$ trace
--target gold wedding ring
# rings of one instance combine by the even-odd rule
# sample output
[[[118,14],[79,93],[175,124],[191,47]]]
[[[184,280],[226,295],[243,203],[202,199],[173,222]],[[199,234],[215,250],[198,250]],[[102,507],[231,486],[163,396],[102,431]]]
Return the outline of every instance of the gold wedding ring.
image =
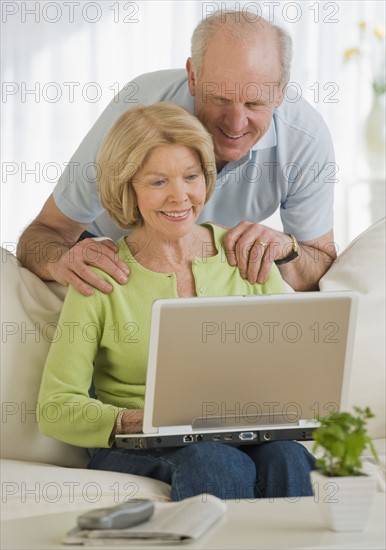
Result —
[[[269,243],[268,242],[264,242],[259,240],[255,242],[258,242],[256,243],[262,245],[264,249],[267,245],[268,246]]]

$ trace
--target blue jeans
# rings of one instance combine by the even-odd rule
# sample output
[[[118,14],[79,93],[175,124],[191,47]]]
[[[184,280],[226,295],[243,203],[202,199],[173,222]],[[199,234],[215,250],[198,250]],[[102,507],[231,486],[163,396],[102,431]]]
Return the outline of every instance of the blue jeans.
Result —
[[[178,448],[136,451],[115,447],[92,450],[88,468],[98,470],[114,471],[133,474],[161,480],[171,485],[171,499],[176,501],[204,493],[212,494],[222,499],[246,499],[309,496],[313,495],[310,480],[310,471],[315,468],[315,459],[303,446],[294,441],[275,441],[256,445],[246,445],[238,447],[230,446],[219,443],[206,442]]]

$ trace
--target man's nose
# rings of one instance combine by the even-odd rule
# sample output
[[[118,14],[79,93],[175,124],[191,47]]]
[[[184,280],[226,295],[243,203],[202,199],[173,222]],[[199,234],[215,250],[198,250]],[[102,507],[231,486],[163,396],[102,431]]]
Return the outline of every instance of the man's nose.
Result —
[[[224,123],[226,124],[226,128],[231,134],[237,135],[241,133],[246,128],[248,121],[243,104],[239,103],[235,103],[226,107],[224,117]]]

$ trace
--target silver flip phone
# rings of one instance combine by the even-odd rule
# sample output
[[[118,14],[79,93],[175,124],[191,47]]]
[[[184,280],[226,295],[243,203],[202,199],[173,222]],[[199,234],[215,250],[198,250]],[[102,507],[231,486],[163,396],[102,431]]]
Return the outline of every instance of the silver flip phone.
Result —
[[[152,501],[140,499],[131,499],[114,507],[92,510],[83,514],[78,517],[78,527],[81,529],[86,529],[90,530],[95,529],[123,529],[128,528],[146,521],[153,515],[154,509],[154,504]]]

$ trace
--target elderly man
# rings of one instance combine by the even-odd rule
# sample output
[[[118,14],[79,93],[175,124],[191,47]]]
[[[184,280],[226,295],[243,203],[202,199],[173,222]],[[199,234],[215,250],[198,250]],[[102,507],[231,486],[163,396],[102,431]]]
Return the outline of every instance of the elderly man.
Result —
[[[25,266],[45,280],[56,280],[65,285],[71,284],[84,294],[92,294],[94,286],[104,292],[111,292],[111,286],[96,275],[89,266],[97,266],[124,285],[130,279],[127,267],[118,259],[113,241],[78,240],[85,230],[95,236],[117,239],[121,234],[104,211],[99,200],[96,178],[98,149],[105,134],[119,115],[131,106],[165,101],[177,103],[196,115],[212,135],[216,157],[217,185],[213,196],[202,212],[199,221],[209,221],[231,227],[226,238],[227,259],[231,265],[238,265],[241,275],[252,283],[264,283],[274,261],[278,265],[284,279],[296,290],[313,290],[336,257],[333,239],[333,181],[334,153],[329,133],[322,119],[302,97],[297,102],[285,100],[286,86],[289,80],[292,49],[290,37],[281,29],[253,13],[237,12],[218,12],[202,21],[193,33],[192,53],[186,64],[186,70],[169,70],[143,75],[126,85],[110,104],[82,142],[38,216],[22,234],[18,247],[18,257]],[[260,223],[276,211],[279,206],[284,232],[274,230]]]

